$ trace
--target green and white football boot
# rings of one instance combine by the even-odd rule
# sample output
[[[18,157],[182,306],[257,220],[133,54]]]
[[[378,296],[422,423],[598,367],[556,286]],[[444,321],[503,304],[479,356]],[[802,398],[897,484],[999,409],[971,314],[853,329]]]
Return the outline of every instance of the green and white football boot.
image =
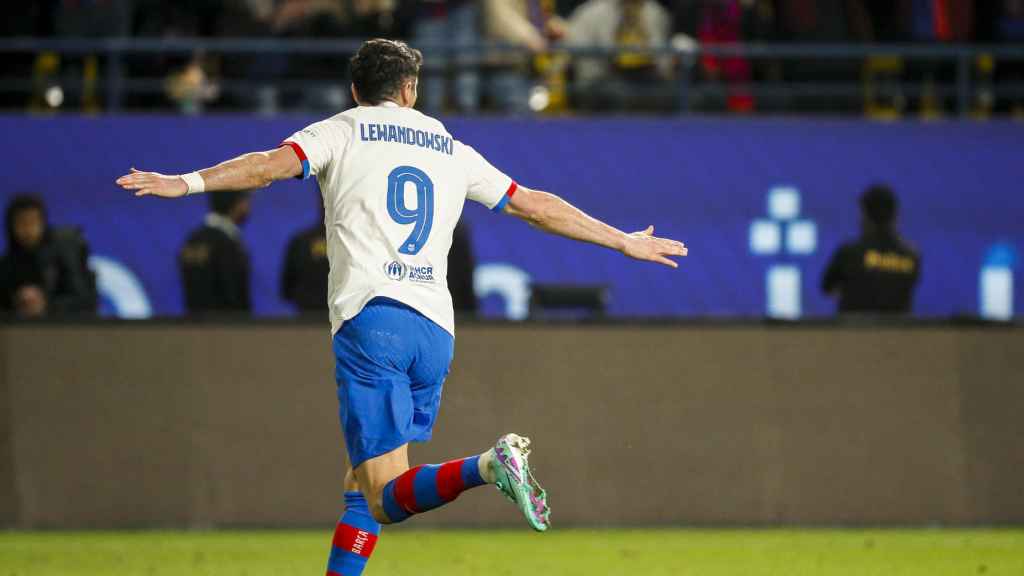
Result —
[[[514,434],[507,434],[498,440],[492,451],[494,455],[489,464],[495,479],[497,488],[511,501],[516,504],[534,529],[543,532],[550,527],[550,512],[546,499],[546,493],[532,475],[528,461],[530,439]]]

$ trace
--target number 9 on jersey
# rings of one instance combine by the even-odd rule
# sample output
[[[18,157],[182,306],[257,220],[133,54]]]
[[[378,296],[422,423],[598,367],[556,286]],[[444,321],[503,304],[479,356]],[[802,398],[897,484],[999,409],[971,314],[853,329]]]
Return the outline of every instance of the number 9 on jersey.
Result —
[[[399,248],[400,253],[411,255],[417,254],[427,242],[431,231],[434,211],[434,194],[432,181],[422,170],[409,166],[400,166],[391,171],[388,177],[388,189],[387,206],[390,217],[399,224],[404,225],[414,224],[413,230]],[[405,185],[411,182],[416,188],[417,206],[413,209],[407,207],[405,201]]]

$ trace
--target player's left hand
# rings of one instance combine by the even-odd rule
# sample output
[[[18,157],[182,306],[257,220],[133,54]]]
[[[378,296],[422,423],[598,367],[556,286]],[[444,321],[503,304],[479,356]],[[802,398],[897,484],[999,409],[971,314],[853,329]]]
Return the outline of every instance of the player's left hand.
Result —
[[[181,177],[174,175],[166,175],[154,172],[143,172],[131,167],[131,172],[117,179],[116,183],[124,189],[135,192],[135,196],[142,196],[151,195],[169,198],[174,198],[185,196],[188,191],[188,186]]]
[[[653,236],[654,228],[652,224],[645,230],[632,233],[628,235],[628,239],[622,250],[623,254],[634,259],[655,262],[674,268],[678,268],[678,263],[668,257],[673,256],[682,257],[687,255],[688,251],[686,247],[682,242]]]

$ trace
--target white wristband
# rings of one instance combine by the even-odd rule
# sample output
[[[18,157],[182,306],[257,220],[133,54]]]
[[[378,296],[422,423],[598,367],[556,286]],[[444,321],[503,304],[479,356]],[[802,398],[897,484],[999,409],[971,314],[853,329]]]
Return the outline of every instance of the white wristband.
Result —
[[[197,171],[181,175],[179,177],[183,179],[187,186],[187,190],[186,195],[199,194],[205,192],[205,183],[201,175]]]

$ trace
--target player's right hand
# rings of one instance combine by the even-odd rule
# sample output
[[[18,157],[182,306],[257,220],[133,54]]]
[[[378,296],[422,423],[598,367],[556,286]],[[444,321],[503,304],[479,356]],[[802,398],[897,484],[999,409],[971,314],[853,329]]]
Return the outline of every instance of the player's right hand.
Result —
[[[174,198],[185,196],[188,191],[187,185],[181,177],[174,175],[166,175],[154,172],[144,172],[131,168],[131,172],[117,179],[116,183],[124,189],[135,192],[135,196],[142,196],[151,195],[169,198]]]

